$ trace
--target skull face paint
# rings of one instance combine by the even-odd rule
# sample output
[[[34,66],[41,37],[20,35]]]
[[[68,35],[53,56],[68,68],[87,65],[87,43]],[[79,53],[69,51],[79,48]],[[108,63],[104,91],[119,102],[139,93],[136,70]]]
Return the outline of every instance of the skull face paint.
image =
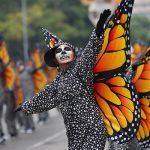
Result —
[[[55,55],[56,59],[59,64],[63,64],[68,63],[74,60],[74,52],[72,48],[67,45],[60,45],[55,51]]]

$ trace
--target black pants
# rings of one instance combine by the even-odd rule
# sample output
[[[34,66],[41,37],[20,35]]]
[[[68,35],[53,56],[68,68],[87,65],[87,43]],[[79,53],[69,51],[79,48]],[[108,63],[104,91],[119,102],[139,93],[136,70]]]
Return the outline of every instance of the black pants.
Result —
[[[16,113],[14,112],[15,106],[15,97],[13,91],[7,91],[6,94],[4,101],[6,105],[6,110],[5,119],[7,126],[8,132],[10,135],[11,136],[16,136],[17,134],[17,132],[15,120]]]
[[[0,106],[0,136],[1,138],[4,134],[3,132],[2,121],[3,109],[3,103],[1,101]]]

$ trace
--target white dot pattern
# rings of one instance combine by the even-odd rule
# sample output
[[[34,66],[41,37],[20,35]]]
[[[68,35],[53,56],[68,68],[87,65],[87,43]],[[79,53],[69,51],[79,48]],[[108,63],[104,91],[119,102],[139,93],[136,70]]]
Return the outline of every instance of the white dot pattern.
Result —
[[[95,30],[94,30],[91,37],[89,42],[83,52],[80,58],[77,58],[75,62],[66,70],[60,72],[56,79],[52,84],[47,86],[45,89],[35,96],[34,96],[32,100],[25,102],[22,106],[23,111],[28,115],[31,114],[43,112],[58,106],[60,109],[63,117],[67,132],[69,150],[103,150],[105,146],[106,138],[106,131],[103,123],[102,118],[99,107],[96,102],[93,92],[93,68],[96,57],[98,53],[99,43],[101,42],[97,38],[95,34]]]

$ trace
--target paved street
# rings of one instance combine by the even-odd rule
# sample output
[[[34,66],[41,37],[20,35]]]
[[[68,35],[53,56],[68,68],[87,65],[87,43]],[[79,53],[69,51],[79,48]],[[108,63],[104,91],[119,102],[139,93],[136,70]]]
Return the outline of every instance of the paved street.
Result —
[[[0,145],[0,150],[66,150],[67,148],[67,139],[65,133],[65,129],[62,116],[56,111],[52,110],[51,112],[50,110],[50,117],[47,123],[43,125],[36,125],[36,130],[35,132],[31,134],[31,133],[28,134],[20,133],[18,138],[12,139],[7,140],[6,144],[2,145]],[[108,144],[107,142],[105,149],[106,150],[108,149]],[[36,115],[35,117],[34,115],[35,123],[37,120]],[[3,120],[3,125],[5,125],[4,122]],[[144,149],[146,150],[150,150],[150,149]],[[6,128],[5,129],[6,131]]]
[[[31,134],[26,134],[20,133],[18,138],[10,140],[8,140],[6,144],[0,146],[0,150],[65,150],[67,147],[67,141],[65,133],[65,129],[64,127],[63,120],[60,114],[56,114],[50,117],[49,121],[45,124],[40,126],[37,126],[37,128],[35,132]]]

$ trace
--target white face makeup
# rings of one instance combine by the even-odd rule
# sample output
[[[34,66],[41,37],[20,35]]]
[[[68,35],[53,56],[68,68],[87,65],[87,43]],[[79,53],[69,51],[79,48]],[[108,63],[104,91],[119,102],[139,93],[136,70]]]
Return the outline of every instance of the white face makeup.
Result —
[[[59,64],[63,64],[73,61],[74,57],[74,53],[72,49],[72,48],[67,45],[61,45],[56,49],[55,54],[56,59]]]

